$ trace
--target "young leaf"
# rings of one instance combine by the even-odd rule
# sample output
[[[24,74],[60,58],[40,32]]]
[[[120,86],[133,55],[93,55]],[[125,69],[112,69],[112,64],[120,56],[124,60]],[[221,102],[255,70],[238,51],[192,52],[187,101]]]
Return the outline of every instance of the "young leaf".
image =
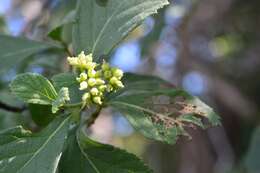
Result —
[[[184,91],[176,89],[160,89],[162,90],[146,91],[126,92],[118,96],[111,99],[107,104],[111,106],[125,115],[131,124],[146,137],[173,144],[175,143],[179,135],[183,135],[188,136],[187,132],[185,131],[185,127],[196,126],[205,127],[202,123],[202,118],[207,118],[211,125],[217,125],[220,123],[218,115],[215,114],[212,109],[199,100],[198,98],[191,96]]]
[[[105,1],[89,0],[79,0],[76,11],[76,22],[73,29],[73,41],[74,53],[77,54],[83,50],[89,53],[93,53],[94,57],[99,57],[102,55],[108,55],[115,46],[135,28],[148,16],[157,12],[157,10],[168,4],[168,0],[109,0]]]
[[[40,104],[45,105],[51,105],[53,101],[57,98],[57,94],[56,91],[53,86],[49,81],[49,80],[44,77],[41,75],[33,73],[24,73],[26,74],[21,74],[16,77],[12,82],[10,85],[11,91],[18,97],[24,101],[28,103]]]
[[[69,89],[66,87],[62,87],[59,92],[57,97],[52,103],[52,113],[56,113],[59,109],[60,107],[64,106],[66,102],[70,100],[69,93]]]
[[[55,90],[59,90],[63,87],[67,87],[69,89],[70,97],[70,103],[76,103],[81,102],[81,97],[83,93],[83,92],[79,90],[79,84],[77,80],[75,75],[71,73],[63,73],[53,76],[52,80],[55,88],[57,89]]]
[[[35,135],[30,134],[30,132],[26,131],[20,127],[15,128],[6,130],[0,133],[0,172],[3,173],[39,173],[55,173],[57,168],[57,164],[59,160],[62,149],[67,133],[69,126],[69,121],[70,117],[60,117],[55,120],[45,129],[41,132]]]
[[[0,73],[1,73],[5,72],[13,67],[18,64],[26,58],[38,52],[51,48],[59,48],[58,46],[46,43],[39,42],[22,38],[13,37],[5,35],[0,35],[0,43],[1,41],[0,48]]]
[[[104,173],[102,172],[111,173],[148,173],[152,173],[152,171],[142,163],[142,161],[132,154],[126,152],[126,151],[116,148],[112,146],[99,143],[92,140],[85,136],[85,135],[82,131],[78,131],[78,137],[77,135],[78,145],[76,144],[74,138],[73,144],[74,148],[73,152],[75,151],[79,154],[78,158],[84,159],[77,163],[73,162],[74,166],[73,167],[74,169],[77,165],[83,169],[76,169],[81,171],[80,173],[86,173],[84,172],[93,173]],[[69,157],[71,158],[67,160],[67,164],[69,164],[73,157]],[[71,172],[75,170],[67,168],[69,169],[68,172]],[[72,154],[76,154],[71,151],[70,152]],[[65,171],[61,173],[66,173]]]

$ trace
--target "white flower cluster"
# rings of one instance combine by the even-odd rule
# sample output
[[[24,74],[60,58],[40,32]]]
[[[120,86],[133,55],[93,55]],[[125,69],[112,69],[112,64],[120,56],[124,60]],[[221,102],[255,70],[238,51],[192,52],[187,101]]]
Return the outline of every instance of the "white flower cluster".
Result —
[[[79,57],[68,57],[67,59],[70,65],[76,68],[80,71],[79,77],[77,77],[77,80],[80,84],[80,88],[78,89],[86,91],[82,97],[82,102],[83,100],[84,105],[88,105],[92,103],[94,103],[100,105],[103,103],[104,95],[107,92],[112,92],[124,87],[124,86],[121,80],[123,76],[123,71],[119,69],[114,67],[110,67],[109,63],[105,62],[104,60],[102,64],[98,64],[94,62],[93,63],[93,59],[92,54],[86,55],[83,51],[77,56]]]

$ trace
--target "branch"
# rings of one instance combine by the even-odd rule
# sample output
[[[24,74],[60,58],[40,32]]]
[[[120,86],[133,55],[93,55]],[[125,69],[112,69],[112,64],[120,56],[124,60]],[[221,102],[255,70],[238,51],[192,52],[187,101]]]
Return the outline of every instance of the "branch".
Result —
[[[93,113],[89,119],[88,118],[86,122],[87,126],[88,127],[89,127],[93,124],[94,124],[95,121],[99,115],[102,108],[101,106],[98,106],[96,111]]]
[[[22,108],[10,106],[4,103],[0,102],[0,109],[3,109],[7,111],[19,113],[24,111],[26,108],[27,107],[22,107]]]

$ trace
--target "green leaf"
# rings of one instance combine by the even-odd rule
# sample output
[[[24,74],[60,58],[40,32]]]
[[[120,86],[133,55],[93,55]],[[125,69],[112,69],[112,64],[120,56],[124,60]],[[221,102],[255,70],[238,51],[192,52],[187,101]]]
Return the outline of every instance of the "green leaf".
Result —
[[[62,30],[64,25],[73,24],[71,23],[75,22],[75,16],[76,12],[77,11],[73,10],[71,11],[52,29],[51,30],[48,34],[48,36],[55,40],[60,40],[58,41],[62,40]]]
[[[55,88],[57,89],[55,90],[59,90],[63,87],[67,87],[69,89],[70,97],[70,103],[76,103],[81,102],[81,97],[83,93],[79,89],[79,84],[77,80],[75,75],[71,73],[63,73],[53,76],[52,80]]]
[[[192,126],[192,127],[197,126],[204,128],[206,126],[202,124],[202,119],[207,119],[211,125],[220,125],[219,116],[215,114],[211,108],[206,105],[197,98],[190,95],[184,91],[177,89],[159,89],[161,90],[147,91],[125,92],[118,96],[111,99],[107,104],[111,106],[126,116],[130,123],[139,131],[146,137],[169,143],[174,144],[179,136],[182,135],[189,136],[185,130],[185,128]]]
[[[245,165],[247,169],[248,172],[253,173],[259,173],[260,171],[260,167],[259,163],[260,157],[260,147],[259,149],[260,143],[260,127],[257,127],[253,135],[251,143],[247,154],[245,158]]]
[[[53,114],[51,110],[52,108],[52,106],[48,105],[31,104],[28,104],[28,108],[30,112],[32,119],[38,126],[42,126],[43,127],[49,124],[57,115],[58,114]]]
[[[59,173],[69,173],[73,172],[78,173],[85,173],[89,171],[87,170],[91,170],[91,166],[90,164],[85,157],[81,152],[78,144],[76,136],[76,132],[77,128],[74,128],[70,133],[68,138],[66,142],[65,149],[61,157],[59,164]]]
[[[24,101],[28,103],[39,104],[46,105],[50,105],[57,98],[57,94],[55,89],[49,81],[49,80],[42,76],[38,74],[32,73],[26,73],[18,75],[17,76],[12,82],[10,85],[11,91],[18,97]]]
[[[7,111],[3,110],[0,109],[0,130],[16,126],[22,124],[24,124],[24,117],[21,116],[21,114]]]
[[[162,89],[169,88],[169,87],[173,85],[171,85],[167,82],[157,77],[145,75],[139,75],[131,73],[125,73],[123,79],[122,78],[126,90],[152,90],[161,88]]]
[[[4,104],[16,107],[22,108],[24,104],[24,103],[19,100],[17,100],[17,98],[8,91],[6,90],[2,90],[0,93],[0,102],[4,103]]]
[[[45,129],[41,132],[37,134],[31,134],[20,127],[18,127],[0,132],[0,172],[3,173],[39,173],[55,173],[57,168],[57,164],[59,160],[66,137],[69,126],[69,121],[70,117],[60,117],[55,120]]]
[[[69,93],[69,89],[66,87],[62,87],[59,92],[57,97],[52,103],[52,113],[56,113],[59,109],[60,107],[64,106],[66,102],[70,100]]]
[[[5,35],[0,35],[0,42],[5,44],[0,44],[0,74],[7,71],[14,67],[20,63],[28,57],[36,53],[52,48],[58,48],[60,47],[51,44],[39,42],[22,38],[13,37]]]
[[[117,96],[126,92],[137,92],[150,90],[151,91],[161,89],[165,89],[170,87],[173,85],[171,85],[167,82],[157,77],[145,75],[140,75],[132,73],[125,73],[122,79],[122,81],[125,87],[116,92],[109,94],[109,98],[112,98]]]
[[[141,160],[134,155],[126,152],[126,151],[116,148],[112,146],[99,143],[92,140],[85,136],[85,134],[79,130],[77,140],[78,138],[78,145],[76,144],[75,137],[73,142],[72,142],[74,149],[69,152],[72,154],[69,158],[65,163],[69,164],[76,152],[78,154],[77,158],[82,160],[78,162],[72,162],[74,166],[70,168],[67,166],[67,172],[76,172],[72,169],[78,166],[77,173],[84,173],[86,172],[91,173],[131,173],[153,173],[148,167],[143,164]]]
[[[31,136],[31,132],[22,128],[21,126],[17,126],[17,127],[5,129],[5,130],[0,131],[1,140],[0,141],[0,146],[2,146],[6,144],[10,143],[16,140],[18,139],[16,138],[20,138],[27,137]]]
[[[158,9],[168,4],[168,0],[107,0],[109,1],[101,0],[96,1],[92,0],[79,0],[76,11],[76,22],[73,29],[73,45],[75,53],[79,53],[79,52],[84,50],[88,53],[93,53],[94,57],[98,58],[103,55],[108,55],[115,46],[121,41],[148,16],[156,13]]]

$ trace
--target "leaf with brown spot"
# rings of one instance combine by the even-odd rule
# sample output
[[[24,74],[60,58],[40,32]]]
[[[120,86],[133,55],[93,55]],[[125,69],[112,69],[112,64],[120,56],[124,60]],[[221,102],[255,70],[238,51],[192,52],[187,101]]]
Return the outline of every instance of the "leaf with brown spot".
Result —
[[[108,104],[121,113],[126,116],[126,117],[136,130],[143,134],[146,137],[165,142],[172,144],[174,144],[180,135],[189,136],[185,129],[191,127],[193,128],[198,127],[204,128],[209,125],[220,125],[220,118],[212,109],[202,102],[197,98],[190,95],[186,92],[182,90],[176,89],[161,89],[159,90],[150,90],[144,91],[130,92],[126,91],[115,97],[109,100]],[[207,119],[208,123],[203,123],[203,119]]]

